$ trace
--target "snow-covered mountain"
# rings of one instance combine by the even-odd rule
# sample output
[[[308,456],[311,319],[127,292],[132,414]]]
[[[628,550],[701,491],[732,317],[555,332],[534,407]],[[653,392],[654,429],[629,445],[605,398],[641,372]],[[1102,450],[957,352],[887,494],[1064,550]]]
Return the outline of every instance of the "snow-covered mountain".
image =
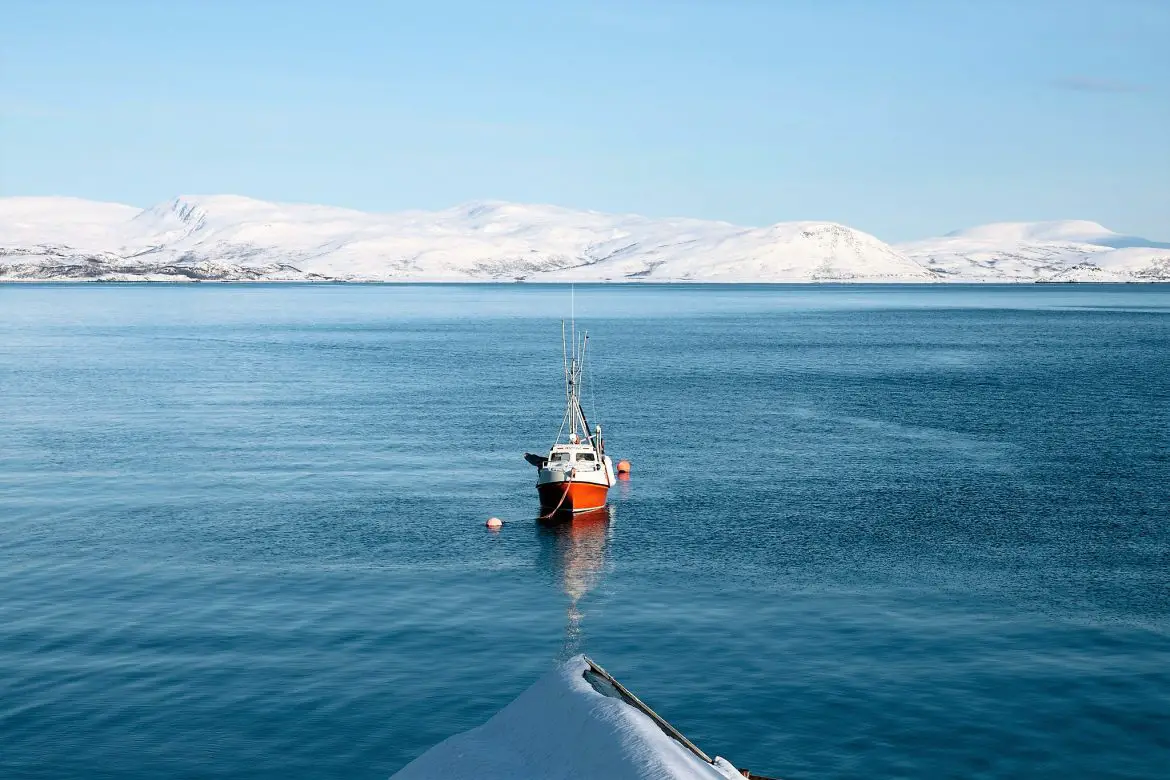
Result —
[[[246,279],[451,281],[511,279],[774,281],[841,280],[845,281],[930,280],[934,275],[872,236],[833,223],[787,223],[761,229],[687,219],[656,220],[551,207],[492,202],[469,204],[442,211],[375,214],[320,206],[277,204],[232,196],[183,197],[142,211],[128,207],[57,198],[12,198],[0,200],[0,279]]]
[[[760,229],[692,219],[660,219],[499,202],[472,203],[441,211],[379,214],[313,205],[272,203],[236,196],[181,197],[148,209],[68,198],[0,198],[0,280],[244,280],[447,281],[491,280],[578,281],[846,282],[1019,281],[1072,278],[1170,279],[1170,251],[1166,246],[1114,234],[1094,223],[1024,223],[986,226],[940,238],[893,247],[868,234],[830,222],[787,222]]]
[[[900,244],[897,248],[944,278],[965,281],[1011,282],[1016,281],[1170,281],[1170,243],[1161,243],[1115,233],[1094,222],[1069,220],[1046,222],[996,223],[954,232],[943,237]]]

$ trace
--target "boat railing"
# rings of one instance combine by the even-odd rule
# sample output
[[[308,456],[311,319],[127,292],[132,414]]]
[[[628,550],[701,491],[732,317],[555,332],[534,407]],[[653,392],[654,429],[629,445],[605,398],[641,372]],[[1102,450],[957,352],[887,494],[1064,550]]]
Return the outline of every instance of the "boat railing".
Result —
[[[650,718],[661,730],[707,764],[715,765],[715,761],[673,726],[647,705],[589,657],[583,656],[591,672],[611,686],[621,699]],[[750,780],[779,780],[757,775],[746,770],[742,770],[744,776]]]

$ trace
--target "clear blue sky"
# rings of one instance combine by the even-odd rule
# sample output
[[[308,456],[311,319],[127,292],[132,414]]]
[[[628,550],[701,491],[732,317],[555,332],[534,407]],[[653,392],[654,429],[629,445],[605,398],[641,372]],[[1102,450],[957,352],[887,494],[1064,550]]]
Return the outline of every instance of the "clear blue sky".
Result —
[[[381,210],[444,207],[474,199],[501,199],[662,216],[678,214],[758,225],[793,219],[835,219],[894,242],[999,220],[1093,219],[1119,231],[1170,240],[1170,0],[691,0],[599,0],[367,2],[96,0],[5,0],[0,18],[0,193],[73,195],[146,206],[181,193],[226,193]]]

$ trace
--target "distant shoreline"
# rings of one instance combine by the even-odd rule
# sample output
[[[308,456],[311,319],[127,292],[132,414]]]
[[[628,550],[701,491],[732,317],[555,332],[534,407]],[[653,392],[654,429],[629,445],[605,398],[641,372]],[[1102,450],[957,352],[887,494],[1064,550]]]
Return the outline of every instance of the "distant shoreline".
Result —
[[[791,287],[795,288],[836,287],[874,288],[883,287],[950,288],[963,286],[981,288],[994,287],[1061,286],[1154,286],[1170,283],[1170,279],[1132,280],[1119,281],[1039,280],[1006,281],[1001,279],[983,281],[967,279],[951,281],[938,280],[924,281],[903,280],[873,281],[828,280],[820,281],[740,281],[631,279],[627,280],[474,280],[260,280],[238,279],[12,279],[0,278],[0,285],[91,286],[196,286],[200,285],[279,286],[503,286],[564,287],[661,286],[758,287]]]

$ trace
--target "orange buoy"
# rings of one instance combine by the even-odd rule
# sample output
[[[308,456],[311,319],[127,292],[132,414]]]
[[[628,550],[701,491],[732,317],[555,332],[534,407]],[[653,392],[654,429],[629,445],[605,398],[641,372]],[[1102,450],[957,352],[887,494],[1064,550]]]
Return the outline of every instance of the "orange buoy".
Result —
[[[617,464],[617,474],[629,474],[631,471],[631,463],[627,460],[619,460]]]
[[[503,522],[500,518],[496,517],[492,517],[487,520],[485,524],[487,528],[493,530],[497,530],[501,528],[503,524]]]

